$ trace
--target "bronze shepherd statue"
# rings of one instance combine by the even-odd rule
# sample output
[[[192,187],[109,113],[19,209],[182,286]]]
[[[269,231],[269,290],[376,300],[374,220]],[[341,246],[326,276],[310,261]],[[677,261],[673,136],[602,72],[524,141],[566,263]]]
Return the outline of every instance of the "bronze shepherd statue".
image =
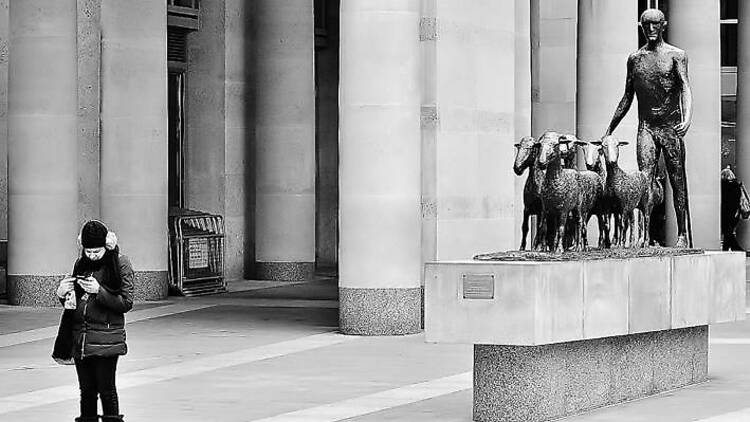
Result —
[[[604,135],[611,135],[628,111],[635,95],[638,100],[638,114],[639,122],[637,140],[637,158],[639,169],[644,172],[650,182],[656,177],[658,159],[663,151],[666,168],[673,193],[678,232],[676,247],[689,247],[689,209],[685,171],[685,154],[683,138],[691,125],[692,115],[692,95],[688,77],[688,58],[684,51],[663,41],[663,32],[667,24],[664,14],[656,9],[648,9],[640,16],[640,25],[647,40],[646,44],[628,57],[625,92]]]

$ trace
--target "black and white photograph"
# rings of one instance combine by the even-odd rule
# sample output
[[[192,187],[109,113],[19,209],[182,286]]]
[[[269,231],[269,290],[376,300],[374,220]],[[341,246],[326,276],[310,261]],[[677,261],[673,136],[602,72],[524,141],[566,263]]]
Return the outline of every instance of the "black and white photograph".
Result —
[[[750,0],[0,0],[0,422],[750,422],[750,308],[747,304],[750,257],[750,127]]]

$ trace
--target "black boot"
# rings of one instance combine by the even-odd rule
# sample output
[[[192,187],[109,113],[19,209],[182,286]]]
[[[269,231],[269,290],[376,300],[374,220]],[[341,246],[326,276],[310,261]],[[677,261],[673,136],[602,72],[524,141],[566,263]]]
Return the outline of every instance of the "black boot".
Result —
[[[124,415],[104,415],[100,418],[102,418],[102,422],[124,422],[124,418],[123,420]]]
[[[99,422],[99,416],[82,416],[74,419],[75,422]]]

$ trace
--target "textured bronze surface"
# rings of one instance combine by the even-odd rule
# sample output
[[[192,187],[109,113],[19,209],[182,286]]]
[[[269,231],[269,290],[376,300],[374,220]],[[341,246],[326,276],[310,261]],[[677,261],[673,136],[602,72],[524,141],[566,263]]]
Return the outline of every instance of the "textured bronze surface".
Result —
[[[568,219],[572,218],[574,224],[580,224],[581,212],[581,189],[578,170],[563,168],[562,156],[560,146],[571,144],[570,139],[556,132],[549,131],[544,133],[540,139],[540,148],[537,160],[541,168],[545,169],[545,175],[541,190],[543,225],[550,233],[549,239],[542,237],[548,240],[548,248],[557,252],[562,252],[567,246],[564,241]],[[574,238],[571,247],[577,251],[580,247],[580,231],[576,229],[573,233]]]
[[[519,143],[515,145],[516,149],[516,154],[514,162],[514,172],[520,176],[528,167],[529,171],[524,187],[524,213],[522,223],[522,233],[520,249],[522,250],[526,249],[526,242],[529,229],[529,224],[531,216],[537,216],[537,221],[541,221],[542,204],[541,199],[541,188],[544,177],[544,172],[537,163],[537,159],[539,148],[539,143],[532,137],[527,136],[521,139]],[[538,227],[537,233],[540,232]]]
[[[628,57],[625,92],[604,135],[611,135],[628,111],[635,95],[638,100],[638,112],[639,122],[637,144],[637,158],[639,169],[643,171],[650,181],[656,177],[658,159],[663,152],[665,165],[673,192],[678,231],[677,246],[686,246],[690,243],[689,234],[689,207],[685,169],[685,155],[683,139],[692,122],[692,94],[688,79],[688,61],[686,52],[663,41],[663,32],[667,24],[663,13],[655,9],[648,9],[641,15],[640,24],[648,43]]]
[[[646,173],[639,171],[627,172],[620,168],[618,163],[619,155],[619,147],[628,143],[625,141],[621,141],[610,135],[604,137],[601,143],[607,169],[606,190],[612,193],[612,203],[615,215],[615,224],[619,227],[621,221],[620,235],[617,240],[620,247],[629,246],[634,247],[640,245],[635,236],[636,226],[639,222],[635,210],[648,198],[648,179]]]
[[[602,182],[603,188],[603,192],[594,209],[598,219],[599,235],[598,248],[607,248],[611,247],[610,227],[609,223],[614,211],[613,206],[613,194],[606,186],[607,173],[605,160],[602,150],[601,144],[587,142],[580,144],[584,151],[584,159],[587,169],[596,173]]]
[[[547,252],[525,251],[508,251],[480,254],[473,257],[474,260],[487,261],[567,261],[586,260],[619,259],[646,257],[655,257],[689,255],[703,253],[704,251],[699,249],[695,249],[664,247],[649,247],[647,248],[623,248],[601,249],[591,249],[582,252],[570,251],[559,254]]]

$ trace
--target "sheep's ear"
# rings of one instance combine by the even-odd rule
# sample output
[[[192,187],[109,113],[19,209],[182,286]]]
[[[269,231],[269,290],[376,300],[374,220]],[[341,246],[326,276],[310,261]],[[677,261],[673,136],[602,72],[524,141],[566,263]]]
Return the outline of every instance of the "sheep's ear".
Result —
[[[623,140],[618,140],[618,145],[628,145],[629,143],[629,141]]]
[[[601,146],[602,144],[602,140],[594,139],[596,140],[593,140],[589,141],[589,143],[597,146]]]
[[[579,139],[576,139],[573,141],[576,145],[583,146],[587,145],[587,142]]]

